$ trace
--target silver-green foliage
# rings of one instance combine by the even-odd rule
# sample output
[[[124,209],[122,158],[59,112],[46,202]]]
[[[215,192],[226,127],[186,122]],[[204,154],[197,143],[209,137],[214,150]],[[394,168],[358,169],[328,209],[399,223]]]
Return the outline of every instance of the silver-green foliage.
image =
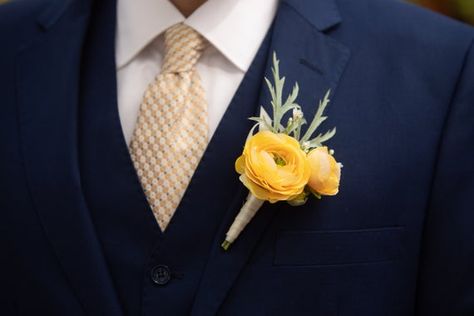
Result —
[[[254,131],[258,127],[260,131],[265,130],[269,130],[275,133],[283,133],[291,136],[298,140],[302,148],[306,151],[321,146],[335,135],[336,131],[335,127],[329,130],[325,133],[320,133],[315,136],[314,135],[320,126],[328,117],[323,115],[326,108],[330,101],[330,89],[325,95],[323,99],[319,101],[319,105],[314,117],[305,133],[301,137],[302,126],[308,123],[306,120],[300,106],[296,101],[299,91],[299,86],[296,82],[291,92],[286,98],[285,102],[283,102],[283,90],[285,82],[285,77],[280,77],[279,61],[274,51],[273,56],[273,64],[272,69],[273,83],[267,78],[264,79],[271,95],[272,117],[267,113],[263,107],[260,108],[260,116],[249,118],[256,123],[249,133],[249,137],[253,135]],[[284,126],[282,123],[283,117],[290,111],[292,111],[292,115]]]

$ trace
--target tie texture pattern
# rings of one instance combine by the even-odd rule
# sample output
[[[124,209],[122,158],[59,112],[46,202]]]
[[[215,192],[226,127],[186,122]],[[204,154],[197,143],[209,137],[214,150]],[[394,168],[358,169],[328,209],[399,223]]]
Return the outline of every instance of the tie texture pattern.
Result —
[[[197,32],[189,26],[179,23],[168,29],[165,33],[165,46],[166,50],[161,72],[149,86],[145,92],[140,108],[136,125],[130,145],[130,152],[133,163],[150,206],[161,230],[165,230],[180,202],[208,143],[207,103],[199,75],[196,69],[196,63],[209,43]]]

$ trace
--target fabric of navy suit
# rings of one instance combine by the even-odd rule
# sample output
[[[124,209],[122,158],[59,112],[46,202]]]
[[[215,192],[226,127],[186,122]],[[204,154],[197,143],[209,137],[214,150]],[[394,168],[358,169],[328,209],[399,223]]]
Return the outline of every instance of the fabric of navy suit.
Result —
[[[129,156],[120,125],[117,106],[115,57],[115,0],[38,0],[13,2],[0,6],[0,315],[421,315],[474,315],[474,70],[473,29],[451,20],[395,0],[282,0],[273,24],[214,135],[184,197],[165,233],[161,233],[149,208]],[[266,204],[227,253],[219,246],[247,193],[234,170],[234,160],[238,157],[252,122],[246,119],[257,114],[259,105],[269,106],[269,95],[263,83],[264,76],[270,76],[271,52],[276,51],[289,88],[297,80],[301,90],[298,102],[309,117],[315,112],[317,102],[329,88],[333,92],[325,127],[337,126],[337,135],[329,144],[344,165],[339,195],[294,208],[284,203]],[[169,266],[172,280],[161,286],[154,283],[149,272],[157,265]]]

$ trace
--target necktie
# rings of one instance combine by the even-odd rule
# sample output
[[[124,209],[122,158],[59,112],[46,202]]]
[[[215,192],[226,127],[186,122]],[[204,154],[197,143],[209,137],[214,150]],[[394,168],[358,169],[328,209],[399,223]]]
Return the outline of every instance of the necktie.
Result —
[[[201,80],[195,66],[203,51],[207,47],[208,43],[202,36],[189,26],[179,23],[169,28],[165,33],[165,56],[161,72],[149,86],[145,92],[140,108],[135,129],[130,145],[130,154],[148,202],[162,231],[164,231],[178,206],[207,145],[208,139],[207,105]]]

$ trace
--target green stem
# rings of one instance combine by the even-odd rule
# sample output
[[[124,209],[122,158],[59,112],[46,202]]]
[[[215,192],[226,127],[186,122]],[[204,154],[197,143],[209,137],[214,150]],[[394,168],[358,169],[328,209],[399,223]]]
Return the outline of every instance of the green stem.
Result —
[[[226,240],[224,240],[224,241],[221,245],[222,248],[227,251],[231,244],[232,243]]]

